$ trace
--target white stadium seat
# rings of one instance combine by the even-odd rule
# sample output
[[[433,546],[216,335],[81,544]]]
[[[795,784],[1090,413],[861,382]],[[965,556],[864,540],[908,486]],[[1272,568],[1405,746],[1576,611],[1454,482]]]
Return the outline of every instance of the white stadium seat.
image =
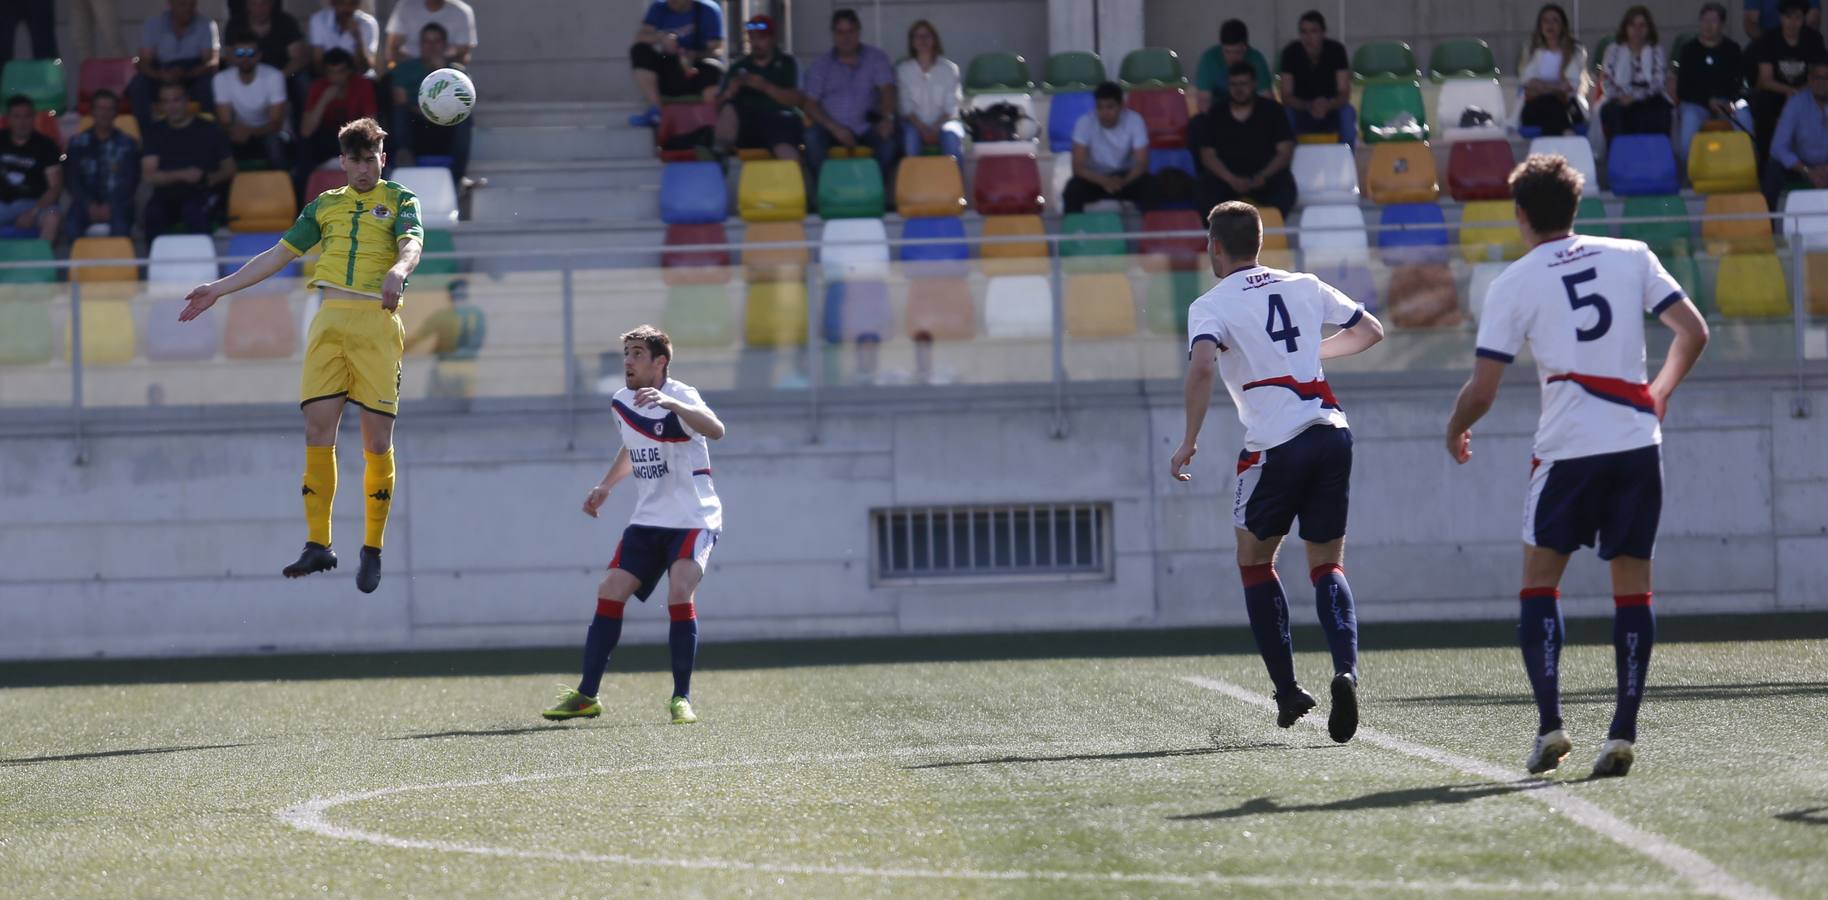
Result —
[[[147,282],[165,285],[183,285],[187,288],[215,280],[218,275],[218,267],[214,259],[216,251],[213,239],[207,235],[171,235],[160,235],[152,241],[148,254]]]
[[[1304,205],[1356,203],[1359,197],[1358,169],[1352,148],[1343,144],[1302,144],[1295,147],[1291,168],[1292,173],[1297,184],[1299,202]]]
[[[396,169],[392,179],[414,193],[419,201],[421,221],[426,227],[438,227],[457,221],[459,214],[456,187],[448,168],[440,167],[422,167],[401,167]]]
[[[831,219],[824,223],[821,240],[820,255],[826,278],[832,280],[864,277],[871,278],[885,277],[888,269],[889,255],[884,224],[880,218]]]
[[[999,338],[1046,338],[1052,334],[1053,293],[1049,278],[1041,275],[1008,275],[991,277],[988,282],[984,308],[986,335]]]
[[[1529,154],[1558,154],[1563,156],[1586,177],[1586,182],[1582,192],[1583,196],[1597,196],[1600,192],[1597,164],[1588,137],[1573,135],[1538,137],[1531,141]]]

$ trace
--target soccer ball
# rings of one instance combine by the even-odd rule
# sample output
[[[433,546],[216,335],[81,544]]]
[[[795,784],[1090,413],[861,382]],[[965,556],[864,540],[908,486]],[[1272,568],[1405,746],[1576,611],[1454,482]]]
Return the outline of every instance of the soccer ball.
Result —
[[[475,92],[470,78],[464,72],[450,68],[442,68],[427,75],[419,87],[418,101],[421,112],[432,123],[444,126],[456,125],[468,117],[474,104]]]

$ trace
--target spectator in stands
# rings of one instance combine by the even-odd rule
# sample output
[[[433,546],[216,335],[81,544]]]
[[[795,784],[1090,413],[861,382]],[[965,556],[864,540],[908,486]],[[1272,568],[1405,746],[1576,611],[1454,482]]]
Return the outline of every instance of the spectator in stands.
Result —
[[[1198,61],[1195,80],[1199,113],[1204,114],[1210,110],[1215,100],[1222,100],[1229,94],[1229,74],[1231,67],[1243,62],[1251,66],[1256,80],[1256,92],[1267,98],[1274,99],[1274,80],[1264,55],[1249,45],[1248,25],[1236,18],[1222,22],[1219,33],[1219,43],[1203,52]]]
[[[1635,5],[1627,9],[1603,58],[1601,71],[1605,98],[1600,111],[1603,134],[1608,143],[1618,134],[1667,134],[1671,131],[1672,106],[1668,96],[1671,78],[1667,54],[1660,45],[1657,30],[1647,6]]]
[[[83,59],[120,57],[125,55],[125,49],[120,39],[119,16],[115,0],[70,0],[73,13],[71,20],[75,48],[70,55]],[[43,6],[48,8],[52,5],[47,2]]]
[[[795,58],[779,50],[774,20],[768,15],[755,15],[743,25],[750,53],[732,63],[718,100],[720,108],[717,129],[717,144],[726,154],[732,149],[768,148],[777,159],[799,161],[804,128],[798,109],[802,101],[799,89],[799,69]]]
[[[304,34],[295,18],[277,8],[277,0],[246,0],[244,15],[230,18],[226,30],[232,33],[244,29],[254,34],[260,53],[260,62],[277,70],[285,77],[288,89],[288,99],[294,112],[300,110],[311,79],[312,56]]]
[[[162,120],[148,132],[146,152],[142,160],[142,179],[153,188],[144,213],[145,232],[149,240],[167,232],[209,233],[224,190],[235,174],[236,167],[226,134],[212,123],[202,121],[192,112],[183,84],[166,81],[159,89],[159,110]]]
[[[324,75],[311,85],[300,127],[301,151],[299,181],[308,176],[308,170],[341,153],[336,136],[341,127],[351,121],[376,115],[375,87],[372,81],[355,70],[356,61],[348,52],[338,48],[324,54]]]
[[[1356,117],[1349,103],[1351,84],[1350,62],[1344,45],[1326,37],[1327,26],[1324,16],[1316,10],[1308,10],[1299,19],[1299,38],[1286,46],[1281,55],[1281,98],[1290,112],[1292,129],[1298,134],[1318,134],[1337,133],[1342,143],[1355,143]]]
[[[630,51],[634,81],[650,108],[628,120],[630,124],[639,127],[657,127],[659,120],[659,105],[663,97],[696,96],[713,99],[725,73],[722,61],[724,24],[721,6],[709,0],[652,0]]]
[[[1297,188],[1289,168],[1296,143],[1283,108],[1275,101],[1259,96],[1255,70],[1246,62],[1233,64],[1227,76],[1228,103],[1202,117],[1203,130],[1190,133],[1189,146],[1195,150],[1200,167],[1198,183],[1198,210],[1207,211],[1224,201],[1249,199],[1253,203],[1277,207],[1286,218],[1296,202]]]
[[[36,110],[30,97],[15,94],[6,100],[6,136],[0,144],[0,226],[37,233],[48,242],[56,237],[60,220],[58,203],[63,191],[63,154],[54,141],[36,130]]]
[[[1149,137],[1145,121],[1136,111],[1125,108],[1122,88],[1114,82],[1105,82],[1095,89],[1095,111],[1083,115],[1074,126],[1072,138],[1072,174],[1063,191],[1062,202],[1066,213],[1081,212],[1088,203],[1113,198],[1127,200],[1146,210],[1155,205],[1154,182],[1148,173]]]
[[[154,111],[160,85],[172,82],[184,86],[190,97],[203,108],[211,107],[211,81],[219,66],[220,35],[215,22],[197,14],[197,0],[169,0],[168,11],[145,19],[137,63],[138,72],[128,85],[127,94],[144,135],[156,118]]]
[[[426,395],[432,398],[470,398],[474,394],[475,363],[486,338],[486,320],[482,309],[468,302],[469,283],[463,279],[455,279],[449,285],[450,305],[433,313],[404,343],[407,351],[427,342],[436,358]]]
[[[1806,24],[1807,4],[1804,0],[1782,0],[1779,5],[1781,15],[1779,27],[1764,30],[1760,38],[1748,48],[1747,55],[1756,68],[1753,94],[1750,100],[1757,156],[1761,167],[1769,157],[1771,139],[1782,111],[1790,98],[1804,90],[1810,63],[1828,55],[1821,33]]]
[[[386,28],[386,60],[396,63],[417,56],[424,29],[428,24],[439,24],[446,35],[446,63],[467,68],[471,52],[477,42],[475,15],[470,5],[462,0],[399,0],[389,17]]]
[[[1753,129],[1749,108],[1743,99],[1745,66],[1740,46],[1725,34],[1727,7],[1717,1],[1702,5],[1697,37],[1685,46],[1677,60],[1678,137],[1675,150],[1679,158],[1686,161],[1690,144],[1706,122],[1713,120],[1732,121],[1749,134]]]
[[[1779,27],[1781,16],[1779,0],[1744,0],[1743,23],[1749,44],[1756,41],[1766,33]],[[1819,30],[1821,26],[1820,0],[1808,0],[1805,21],[1808,27]]]
[[[895,70],[904,156],[919,156],[927,147],[935,147],[943,154],[958,159],[962,153],[964,127],[959,118],[961,95],[961,79],[958,65],[943,55],[943,45],[935,27],[923,18],[910,25],[908,33],[908,57],[897,64]]]
[[[310,17],[308,25],[308,39],[312,49],[314,70],[321,76],[327,67],[327,53],[339,49],[351,56],[355,72],[372,77],[379,55],[380,24],[374,16],[358,8],[358,0],[329,0],[328,5]]]
[[[130,233],[134,210],[134,196],[140,180],[140,148],[135,140],[115,127],[120,98],[104,88],[91,97],[92,127],[75,135],[68,144],[66,164],[71,202],[66,221],[66,233],[72,240],[85,235],[92,226],[104,226],[108,236],[127,237]]]
[[[217,124],[227,132],[235,160],[261,160],[271,170],[285,171],[289,166],[289,135],[287,127],[290,120],[285,77],[280,71],[260,61],[259,43],[251,30],[230,30],[227,45],[231,67],[219,72],[213,81]]]
[[[1533,129],[1544,135],[1562,135],[1587,122],[1587,51],[1572,35],[1565,10],[1555,2],[1540,7],[1533,33],[1518,67],[1523,102],[1519,106],[1518,123],[1522,128]]]
[[[1779,199],[1789,179],[1818,190],[1828,189],[1828,57],[1810,62],[1807,89],[1791,97],[1780,115],[1771,144],[1771,165],[1767,165],[1763,178],[1764,192],[1771,209],[1780,209]]]
[[[22,22],[26,25],[31,44],[33,59],[58,59],[52,0],[8,0],[0,5],[0,68],[11,59],[17,30]]]
[[[460,184],[464,179],[470,154],[474,115],[453,126],[440,126],[425,119],[416,102],[417,88],[429,73],[453,63],[446,55],[447,37],[445,26],[435,21],[426,24],[421,28],[414,54],[399,61],[392,73],[392,131],[390,136],[395,148],[390,161],[401,166],[418,165],[420,155],[451,156],[450,170],[453,178]]]
[[[888,180],[896,155],[896,119],[899,99],[894,68],[885,52],[861,41],[861,22],[853,9],[836,9],[831,18],[832,51],[817,58],[809,67],[803,92],[804,107],[814,125],[805,133],[810,169],[815,179],[833,143],[847,148],[868,147]]]

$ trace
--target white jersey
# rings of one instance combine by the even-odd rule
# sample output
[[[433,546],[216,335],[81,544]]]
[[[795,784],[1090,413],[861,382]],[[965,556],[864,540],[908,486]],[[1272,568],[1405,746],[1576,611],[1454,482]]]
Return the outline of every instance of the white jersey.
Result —
[[[1219,347],[1219,372],[1245,426],[1245,451],[1265,451],[1290,440],[1312,425],[1326,423],[1343,429],[1348,423],[1326,382],[1318,354],[1324,325],[1354,326],[1364,314],[1363,306],[1311,274],[1293,273],[1259,266],[1233,272],[1192,303],[1189,312],[1189,350],[1202,341],[1211,341]]]
[[[1660,429],[1646,382],[1645,313],[1656,315],[1685,298],[1683,290],[1643,242],[1582,235],[1542,243],[1508,267],[1489,286],[1478,330],[1476,355],[1509,364],[1527,341],[1537,364],[1542,394],[1542,409],[1535,441],[1535,457],[1546,462],[1632,450],[1660,443]]]
[[[638,492],[636,506],[629,524],[681,529],[721,530],[721,505],[712,482],[707,438],[695,432],[676,414],[657,406],[635,407],[635,390],[624,388],[616,392],[611,401],[624,448],[628,451]],[[702,402],[695,388],[670,378],[659,388],[664,395],[694,404]]]

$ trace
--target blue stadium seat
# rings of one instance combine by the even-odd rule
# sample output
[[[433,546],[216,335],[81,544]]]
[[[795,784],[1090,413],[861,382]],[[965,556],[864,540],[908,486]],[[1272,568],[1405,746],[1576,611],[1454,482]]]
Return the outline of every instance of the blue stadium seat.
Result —
[[[1156,175],[1166,169],[1173,168],[1182,170],[1191,176],[1196,174],[1192,151],[1186,148],[1165,149],[1151,150],[1149,160],[1149,171],[1151,175]]]
[[[1614,138],[1610,146],[1607,165],[1611,192],[1618,196],[1666,195],[1680,193],[1680,182],[1672,144],[1666,134],[1624,134]]]
[[[894,316],[887,284],[877,280],[840,280],[829,283],[826,291],[822,333],[828,343],[855,341],[862,335],[872,335],[880,341],[893,336]]]
[[[918,239],[956,238],[961,242],[953,244],[905,245],[900,248],[900,259],[905,263],[917,263],[907,273],[914,276],[943,275],[957,276],[965,274],[970,253],[965,242],[966,232],[963,220],[957,217],[926,217],[906,219],[902,237]]]
[[[1092,92],[1069,92],[1052,95],[1048,116],[1048,135],[1050,150],[1055,153],[1070,152],[1072,145],[1072,132],[1078,120],[1095,109],[1095,100]]]
[[[241,258],[234,261],[222,263],[219,273],[224,276],[231,274],[249,259],[273,247],[282,235],[275,233],[248,232],[230,234],[223,256],[230,258]],[[276,273],[279,278],[296,278],[302,276],[302,268],[297,259]]]
[[[1316,265],[1304,262],[1310,272],[1354,300],[1362,304],[1374,314],[1378,311],[1377,295],[1374,276],[1365,261],[1335,256]]]
[[[703,224],[724,221],[728,212],[728,194],[723,170],[716,162],[701,161],[669,163],[663,167],[660,194],[661,218],[665,224]]]
[[[1393,265],[1398,264],[1446,262],[1449,241],[1444,212],[1437,203],[1399,203],[1382,207],[1380,225],[1435,226],[1440,227],[1378,232],[1378,244],[1387,262]]]

